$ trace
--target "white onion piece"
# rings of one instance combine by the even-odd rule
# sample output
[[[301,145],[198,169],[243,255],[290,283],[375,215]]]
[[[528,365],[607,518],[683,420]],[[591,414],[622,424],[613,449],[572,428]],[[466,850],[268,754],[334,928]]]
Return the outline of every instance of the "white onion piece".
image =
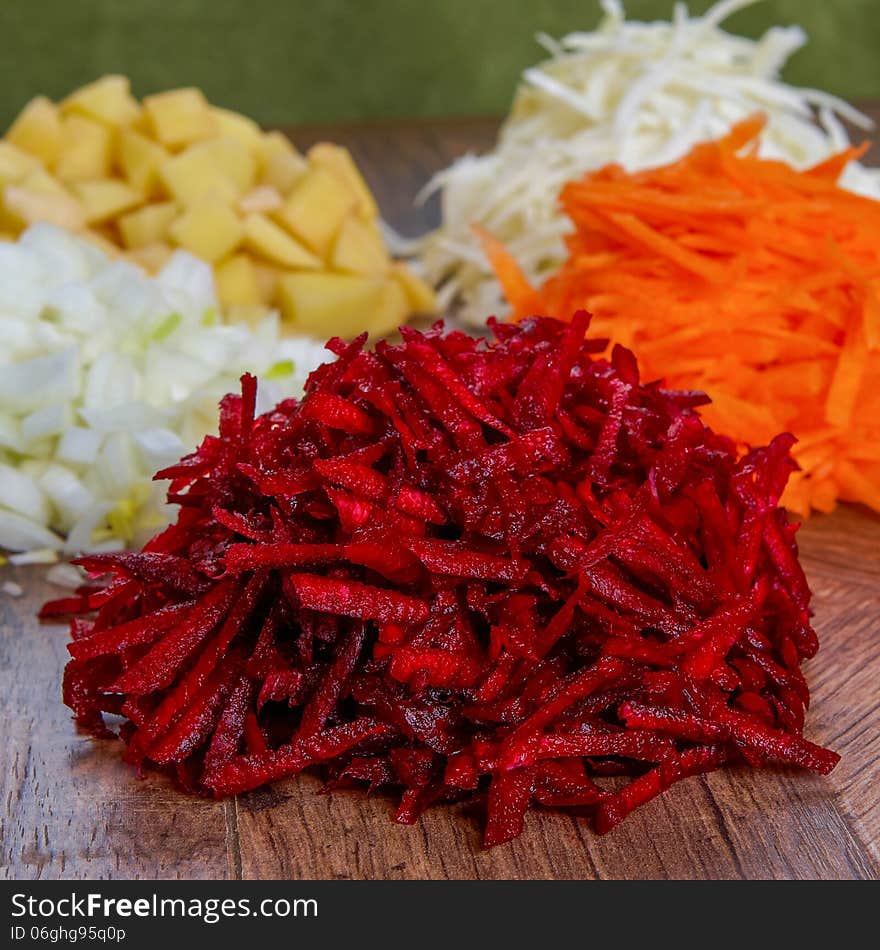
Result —
[[[9,465],[0,464],[0,507],[17,513],[43,527],[47,526],[50,514],[50,508],[45,496],[28,476]]]
[[[25,551],[41,548],[61,549],[62,541],[57,535],[24,516],[0,508],[0,548],[16,551]]]
[[[227,392],[239,390],[239,377],[246,371],[261,377],[257,404],[264,410],[285,396],[300,395],[307,373],[333,356],[310,340],[281,339],[277,315],[270,315],[254,327],[224,325],[218,312],[211,267],[182,251],[176,252],[158,278],[150,278],[128,263],[112,261],[89,243],[46,223],[29,228],[15,243],[0,243],[0,472],[0,549],[70,554],[85,550],[114,550],[141,543],[167,523],[170,511],[163,498],[166,486],[152,481],[153,473],[191,451],[216,424],[218,400]]]
[[[74,565],[66,563],[59,563],[48,569],[45,576],[48,582],[58,586],[73,589],[78,587],[85,581],[85,574],[82,569]]]
[[[57,563],[58,559],[58,554],[53,548],[38,548],[26,552],[15,554],[11,554],[8,558],[9,563],[18,566],[37,564],[48,565]]]

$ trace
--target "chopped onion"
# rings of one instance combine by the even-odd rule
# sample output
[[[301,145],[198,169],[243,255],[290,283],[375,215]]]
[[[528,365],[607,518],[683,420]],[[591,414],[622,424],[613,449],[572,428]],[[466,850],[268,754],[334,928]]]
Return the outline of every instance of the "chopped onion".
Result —
[[[309,371],[330,355],[311,339],[280,338],[277,315],[270,315],[254,327],[225,326],[219,318],[211,268],[190,255],[177,251],[157,278],[150,278],[128,263],[112,261],[86,241],[48,224],[38,224],[24,232],[17,242],[0,244],[0,479],[0,549],[36,553],[15,556],[17,562],[52,563],[62,554],[139,545],[168,521],[163,484],[152,482],[153,473],[193,449],[214,426],[218,399],[238,387],[238,377],[245,371],[260,375],[259,405],[270,406],[286,395],[299,395]]]
[[[803,167],[819,162],[845,145],[848,139],[838,117],[868,129],[871,121],[844,102],[824,92],[787,86],[779,80],[780,69],[807,38],[799,27],[772,27],[759,41],[729,34],[718,27],[726,17],[756,0],[723,0],[702,16],[690,17],[682,4],[676,5],[673,22],[627,22],[619,0],[603,0],[604,20],[595,32],[574,32],[558,41],[538,37],[552,58],[526,71],[495,148],[483,156],[466,155],[435,177],[423,194],[441,192],[442,226],[417,244],[400,239],[391,243],[399,253],[419,252],[425,277],[441,287],[441,302],[461,298],[464,319],[477,323],[508,310],[471,226],[478,222],[504,242],[532,280],[539,283],[559,266],[565,255],[563,239],[568,227],[557,207],[557,195],[567,181],[614,161],[631,170],[666,164],[683,156],[698,142],[719,137],[740,119],[759,111],[769,116],[761,145],[762,154]],[[843,175],[842,184],[853,191],[880,198],[880,173],[853,162]]]
[[[67,588],[74,589],[81,585],[85,578],[85,574],[82,569],[74,565],[66,563],[60,563],[53,566],[46,571],[45,577],[48,582],[58,586]]]
[[[59,548],[63,541],[56,535],[28,518],[0,507],[0,547],[10,550],[16,550],[25,551],[43,548]]]
[[[53,548],[38,548],[25,552],[8,556],[9,563],[16,566],[30,565],[33,564],[54,565],[58,560],[58,554]]]

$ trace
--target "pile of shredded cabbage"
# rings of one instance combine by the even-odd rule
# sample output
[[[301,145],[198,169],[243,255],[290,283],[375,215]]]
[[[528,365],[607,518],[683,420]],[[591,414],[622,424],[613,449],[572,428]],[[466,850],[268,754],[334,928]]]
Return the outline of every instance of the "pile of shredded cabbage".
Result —
[[[168,484],[152,483],[152,474],[194,447],[216,424],[218,399],[239,387],[238,379],[245,370],[260,375],[260,410],[286,395],[299,393],[307,373],[330,355],[312,340],[281,338],[274,314],[251,328],[220,323],[210,266],[183,252],[176,252],[159,276],[150,279],[129,262],[113,261],[89,243],[49,224],[30,227],[15,243],[0,243],[0,549],[28,552],[12,561],[52,561],[60,553],[110,550],[140,544],[169,520],[163,497]]]
[[[442,226],[423,240],[400,250],[418,251],[426,277],[441,288],[441,304],[461,299],[465,319],[476,323],[508,309],[471,226],[477,222],[501,240],[534,282],[548,276],[564,258],[563,237],[569,226],[557,208],[557,195],[566,182],[614,161],[631,170],[667,164],[681,157],[698,142],[722,136],[737,121],[760,110],[769,117],[760,153],[805,168],[849,144],[839,116],[862,128],[871,128],[870,120],[828,93],[784,85],[778,78],[783,64],[807,39],[799,27],[773,27],[758,41],[726,33],[718,27],[729,15],[756,0],[723,0],[701,17],[690,17],[684,5],[676,4],[673,22],[626,22],[620,0],[602,0],[605,18],[596,32],[574,32],[557,42],[545,36],[538,37],[552,58],[526,71],[494,150],[482,156],[466,155],[433,179],[423,196],[441,190]],[[880,173],[853,163],[841,182],[854,191],[880,198]]]

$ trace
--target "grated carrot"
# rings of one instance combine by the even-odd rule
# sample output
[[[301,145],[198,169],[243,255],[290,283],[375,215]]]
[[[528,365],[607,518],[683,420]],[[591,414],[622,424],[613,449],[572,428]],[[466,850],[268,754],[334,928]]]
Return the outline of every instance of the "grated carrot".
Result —
[[[861,155],[865,147],[848,149],[805,172],[755,155],[755,145],[764,120],[753,116],[719,140],[698,146],[672,165],[630,174],[614,164],[568,184],[560,195],[561,206],[575,227],[567,237],[568,259],[540,288],[533,288],[520,267],[499,241],[480,230],[483,245],[517,320],[538,313],[565,317],[585,308],[595,314],[590,332],[636,349],[646,374],[676,387],[705,389],[714,400],[702,411],[707,421],[746,445],[765,443],[781,431],[791,431],[801,440],[793,451],[801,467],[782,499],[790,509],[806,516],[812,509],[829,511],[840,498],[880,510],[880,202],[842,190],[836,181],[848,163]]]

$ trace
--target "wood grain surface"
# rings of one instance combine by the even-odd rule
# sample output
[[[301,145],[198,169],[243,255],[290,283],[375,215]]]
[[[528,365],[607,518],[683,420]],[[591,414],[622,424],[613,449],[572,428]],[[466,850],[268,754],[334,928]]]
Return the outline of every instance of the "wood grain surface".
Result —
[[[0,581],[14,580],[25,589],[21,598],[0,594],[0,774],[3,806],[0,840],[0,875],[16,879],[151,878],[489,878],[804,878],[880,878],[880,518],[863,509],[842,506],[834,515],[811,518],[799,535],[803,561],[814,591],[815,624],[823,647],[805,669],[814,695],[805,730],[809,738],[836,748],[844,758],[829,778],[786,769],[758,772],[738,768],[683,782],[601,839],[584,822],[549,812],[531,812],[521,839],[489,851],[481,850],[478,818],[466,808],[430,810],[416,827],[394,826],[390,801],[347,792],[319,796],[320,780],[308,774],[220,804],[183,797],[156,775],[140,779],[120,761],[117,744],[78,736],[60,697],[60,678],[66,654],[64,628],[37,624],[35,613],[45,599],[60,592],[43,581],[41,568],[1,568]],[[415,208],[412,199],[432,173],[463,152],[487,148],[498,125],[489,119],[416,124],[404,123],[292,130],[301,147],[325,137],[348,145],[366,174],[387,219],[404,234],[418,234],[437,220],[436,200]]]

